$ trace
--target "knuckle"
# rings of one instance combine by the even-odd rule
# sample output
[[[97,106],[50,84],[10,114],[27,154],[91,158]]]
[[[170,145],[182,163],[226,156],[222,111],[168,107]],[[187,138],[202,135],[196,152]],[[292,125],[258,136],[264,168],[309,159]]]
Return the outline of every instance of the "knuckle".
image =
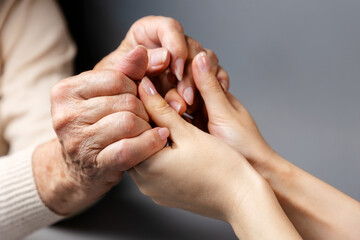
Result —
[[[56,107],[52,107],[51,111],[52,113],[52,121],[53,127],[56,133],[60,133],[61,132],[65,129],[67,129],[67,131],[73,131],[78,130],[79,124],[80,122],[79,118],[79,114],[81,114],[81,111],[75,111],[70,107],[67,105],[61,105]]]
[[[182,32],[184,31],[182,26],[178,21],[173,18],[169,17],[167,17],[166,20],[167,23],[169,27],[170,27],[178,31]]]
[[[126,170],[131,168],[132,167],[132,156],[129,144],[125,141],[121,141],[119,146],[118,151],[116,154],[116,160],[119,165],[119,168],[122,170]]]
[[[56,85],[52,87],[50,95],[52,104],[56,104],[60,102],[68,95],[72,88],[72,84],[70,84],[71,80],[71,78],[66,78],[68,79],[64,79],[56,84]]]
[[[138,112],[140,108],[140,103],[139,99],[132,94],[124,94],[124,98],[123,103],[130,111],[134,112]]]
[[[122,112],[120,121],[123,126],[123,129],[130,133],[135,131],[137,128],[137,123],[135,114],[134,114],[130,112]]]
[[[156,131],[152,131],[152,134],[148,140],[148,145],[149,149],[157,150],[162,142],[163,141],[159,141],[159,139],[157,131],[155,130]]]
[[[209,81],[206,87],[209,92],[222,92],[221,86],[219,85],[218,81],[211,81],[210,83]]]
[[[189,55],[188,57],[189,59],[193,59],[197,54],[203,50],[202,45],[197,41],[189,37],[187,37],[187,43],[189,51]]]
[[[81,138],[73,136],[67,138],[63,141],[63,145],[65,150],[72,160],[73,159],[78,159],[79,151],[80,153],[80,147],[82,144],[82,142]]]
[[[82,79],[86,79],[92,77],[92,75],[96,74],[98,72],[102,70],[88,70],[90,71],[85,71],[79,74],[78,77]]]
[[[58,114],[57,113],[53,114],[52,120],[53,122],[53,127],[56,132],[60,132],[61,131],[69,125],[74,121],[75,117],[70,114],[64,113],[65,112]]]
[[[162,102],[157,102],[155,106],[154,107],[155,111],[163,115],[166,115],[172,112],[173,111],[167,103],[166,101],[160,101]]]
[[[211,49],[206,49],[207,54],[209,58],[214,65],[217,65],[219,61],[218,58],[214,52],[215,51],[209,50]]]

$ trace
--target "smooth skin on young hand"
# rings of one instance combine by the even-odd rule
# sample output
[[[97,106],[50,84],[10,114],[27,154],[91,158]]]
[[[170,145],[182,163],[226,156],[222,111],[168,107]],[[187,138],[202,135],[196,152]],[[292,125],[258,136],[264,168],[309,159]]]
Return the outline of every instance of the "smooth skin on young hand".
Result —
[[[262,177],[257,173],[240,153],[227,144],[211,135],[200,130],[180,117],[157,92],[151,81],[145,76],[138,88],[140,98],[153,122],[163,130],[168,132],[172,141],[171,146],[166,147],[143,162],[128,171],[144,194],[151,197],[154,201],[160,205],[179,208],[226,221],[230,223],[239,238],[244,239],[301,239],[295,229],[282,210],[275,196],[270,187]]]
[[[208,125],[208,130],[210,134],[229,144],[246,158],[251,164],[267,181],[271,186],[285,212],[303,238],[308,239],[359,239],[360,233],[360,203],[329,185],[304,171],[287,161],[274,151],[264,139],[250,114],[242,104],[232,95],[224,92],[218,83],[215,73],[209,66],[209,59],[206,53],[202,52],[195,57],[192,66],[192,72],[195,83],[204,100],[207,111]]]

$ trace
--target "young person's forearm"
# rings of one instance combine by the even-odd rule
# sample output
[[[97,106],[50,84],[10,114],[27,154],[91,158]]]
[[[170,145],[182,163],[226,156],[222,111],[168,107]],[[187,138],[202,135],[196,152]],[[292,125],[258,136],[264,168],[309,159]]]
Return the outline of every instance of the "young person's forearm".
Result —
[[[360,203],[334,188],[290,163],[278,155],[273,155],[275,156],[264,164],[254,166],[263,177],[268,181],[275,193],[282,207],[289,218],[302,236],[306,239],[357,239],[360,235]]]
[[[234,213],[230,221],[229,221],[239,239],[294,239],[302,239],[283,211],[270,187],[266,181],[260,177],[258,179],[254,179],[253,184],[246,196],[239,201],[240,205],[235,205],[237,208],[233,211]]]

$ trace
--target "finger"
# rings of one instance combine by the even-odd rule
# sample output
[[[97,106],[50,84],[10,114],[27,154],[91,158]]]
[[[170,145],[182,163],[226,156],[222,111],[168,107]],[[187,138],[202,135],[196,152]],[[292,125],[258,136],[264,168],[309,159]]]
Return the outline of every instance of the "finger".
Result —
[[[146,75],[148,76],[152,76],[160,74],[160,73],[165,71],[168,67],[170,62],[170,54],[168,50],[164,48],[157,48],[155,49],[148,49],[148,58],[149,60]]]
[[[181,137],[185,135],[186,131],[183,131],[189,126],[187,122],[181,118],[175,110],[170,107],[167,103],[157,92],[154,86],[150,80],[146,77],[144,77],[139,86],[139,94],[140,98],[144,105],[144,106],[150,117],[157,126],[162,127],[166,127],[170,130],[172,139],[174,142],[174,138]]]
[[[227,72],[220,66],[219,65],[219,61],[216,55],[212,50],[208,49],[205,48],[204,51],[206,52],[211,64],[211,72],[216,72],[216,76],[222,88],[223,88],[224,92],[227,92],[229,88],[229,77]]]
[[[147,51],[145,47],[141,46],[137,46],[133,49],[121,49],[119,48],[111,53],[100,61],[94,68],[94,70],[106,70],[104,69],[112,70],[116,70],[121,72],[130,78],[134,80],[141,80],[144,75],[145,74],[148,62]]]
[[[62,95],[67,95],[71,94],[73,98],[88,99],[101,96],[107,96],[116,95],[124,93],[129,93],[137,96],[137,88],[136,84],[122,73],[118,71],[110,70],[92,70],[80,74],[66,79],[58,83],[53,89],[53,91],[58,92]]]
[[[192,68],[191,64],[187,64],[185,67],[183,80],[182,81],[178,83],[177,88],[179,93],[183,98],[188,105],[190,106],[194,103],[195,93],[195,89],[196,89],[192,74]],[[210,64],[211,72],[217,72],[219,68],[218,63],[218,59],[214,52],[212,50],[208,49],[204,49],[206,52],[208,56]],[[190,50],[191,48],[191,55],[192,53],[194,58],[198,53],[202,51],[202,48],[199,48],[198,45],[201,47],[201,45],[199,44],[194,40],[189,37],[188,38],[188,46]]]
[[[121,72],[133,80],[141,80],[145,74],[148,64],[148,54],[147,49],[143,46],[137,46],[137,47],[124,56],[119,62],[115,64],[114,69]]]
[[[127,111],[134,113],[137,116],[145,120],[145,121],[149,121],[149,117],[142,103],[135,95],[126,93],[124,94],[91,98],[86,101],[82,101],[79,107],[83,111],[82,117],[84,121],[91,124],[96,122],[102,118],[110,114],[118,112]]]
[[[164,100],[180,115],[182,115],[186,110],[186,104],[182,97],[180,96],[175,88],[171,88],[166,94]]]
[[[134,114],[130,112],[119,112],[108,115],[104,117],[94,124],[86,128],[90,136],[89,138],[94,147],[101,149],[112,143],[124,138],[130,138],[135,137],[139,135],[143,132],[147,130],[152,129],[148,122],[138,117]]]
[[[228,92],[230,84],[229,76],[227,72],[221,67],[219,66],[218,72],[217,72],[216,76],[219,82],[225,93]]]
[[[153,48],[156,46],[160,46],[169,50],[171,57],[170,70],[177,76],[178,80],[182,80],[184,66],[187,56],[188,52],[187,48],[183,29],[180,23],[175,20],[171,18],[155,16],[150,16],[141,19],[135,23],[132,27],[133,31],[129,30],[133,35],[136,42],[140,44],[144,45],[149,48]]]
[[[183,80],[177,84],[177,90],[179,94],[184,100],[188,106],[190,106],[194,103],[195,91],[196,88],[194,82],[192,75],[191,65],[187,64],[189,65],[186,65],[184,72]]]
[[[127,170],[135,166],[163,148],[167,142],[167,138],[169,137],[169,130],[166,128],[154,128],[144,132],[140,135],[136,137],[132,138],[123,139],[112,144],[103,149],[97,156],[97,161],[100,166],[105,165],[108,167],[112,167],[118,170],[123,171]]]
[[[204,101],[209,114],[213,111],[222,111],[229,106],[229,102],[226,97],[224,92],[213,72],[211,71],[211,67],[209,59],[205,52],[201,52],[201,53],[197,55],[194,59],[192,63],[192,68],[194,80],[197,87]]]

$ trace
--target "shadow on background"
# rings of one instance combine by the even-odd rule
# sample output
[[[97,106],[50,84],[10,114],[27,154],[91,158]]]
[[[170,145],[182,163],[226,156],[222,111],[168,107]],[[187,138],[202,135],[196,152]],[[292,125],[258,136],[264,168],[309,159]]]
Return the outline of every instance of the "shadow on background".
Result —
[[[73,232],[86,233],[86,235],[99,234],[106,236],[116,236],[128,239],[237,239],[229,225],[215,220],[191,214],[180,210],[161,207],[152,202],[149,198],[142,196],[130,176],[126,174],[123,180],[99,202],[91,208],[79,215],[61,222],[51,227],[56,229]]]

